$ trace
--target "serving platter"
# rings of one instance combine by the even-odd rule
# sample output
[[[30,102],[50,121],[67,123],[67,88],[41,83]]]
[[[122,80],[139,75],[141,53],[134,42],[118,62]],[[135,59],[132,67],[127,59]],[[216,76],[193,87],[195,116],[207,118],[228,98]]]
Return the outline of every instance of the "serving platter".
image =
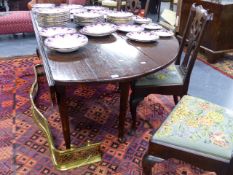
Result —
[[[44,42],[45,46],[52,50],[57,50],[55,51],[67,53],[68,52],[72,52],[79,49],[81,47],[85,46],[88,42],[88,38],[85,36],[84,35],[75,33],[76,34],[60,34],[50,37],[46,38]]]
[[[159,39],[159,37],[156,33],[152,32],[140,31],[142,32],[130,32],[126,34],[126,35],[128,39],[140,42],[153,42]]]

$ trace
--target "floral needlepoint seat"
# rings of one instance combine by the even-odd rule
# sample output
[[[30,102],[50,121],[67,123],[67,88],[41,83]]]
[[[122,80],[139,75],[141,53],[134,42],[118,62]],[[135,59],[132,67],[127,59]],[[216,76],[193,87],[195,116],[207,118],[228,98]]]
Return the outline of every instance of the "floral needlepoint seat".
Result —
[[[190,163],[206,170],[216,171],[217,175],[233,175],[233,161],[232,157],[233,149],[233,111],[196,97],[188,96],[184,96],[170,114],[160,127],[154,134],[151,139],[149,145],[149,149],[146,155],[144,156],[143,161],[144,172],[148,172],[145,174],[150,174],[152,163],[151,159],[155,162],[160,162],[164,159],[175,158]]]
[[[201,154],[207,154],[224,159],[229,160],[231,159],[233,148],[233,112],[227,109],[211,103],[201,99],[189,96],[184,96],[180,102],[155,134],[153,135],[152,140],[155,140],[169,144],[192,150],[197,151]]]

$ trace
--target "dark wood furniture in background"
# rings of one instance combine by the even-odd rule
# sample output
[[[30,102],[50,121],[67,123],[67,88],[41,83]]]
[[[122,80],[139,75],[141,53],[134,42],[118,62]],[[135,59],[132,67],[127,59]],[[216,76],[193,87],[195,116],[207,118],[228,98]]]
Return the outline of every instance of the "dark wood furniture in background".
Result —
[[[28,10],[27,5],[27,3],[31,0],[8,0],[9,10],[12,11],[21,11]]]
[[[70,149],[70,130],[68,117],[66,111],[66,104],[64,99],[66,98],[66,88],[70,85],[75,85],[83,83],[104,83],[115,82],[119,83],[120,91],[119,128],[119,139],[124,141],[123,137],[124,135],[124,123],[127,110],[129,90],[131,81],[137,78],[157,71],[169,65],[175,59],[179,45],[177,39],[173,37],[169,39],[161,39],[156,42],[150,43],[142,43],[129,41],[124,34],[115,33],[109,36],[103,37],[90,37],[87,45],[75,52],[63,54],[46,49],[43,42],[43,38],[39,34],[35,14],[32,14],[32,18],[40,56],[43,62],[49,86],[51,91],[56,93],[60,115],[66,147]]]
[[[202,5],[205,9],[209,9],[210,12],[214,13],[213,21],[209,25],[204,37],[202,44],[201,43],[202,47],[203,48],[207,55],[209,63],[210,62],[214,62],[219,58],[225,53],[228,52],[233,51],[233,1],[226,0],[222,0],[217,3],[217,1],[205,0],[182,0],[182,7],[180,16],[180,20],[179,35],[183,35],[188,16],[189,11],[192,4],[195,3]]]

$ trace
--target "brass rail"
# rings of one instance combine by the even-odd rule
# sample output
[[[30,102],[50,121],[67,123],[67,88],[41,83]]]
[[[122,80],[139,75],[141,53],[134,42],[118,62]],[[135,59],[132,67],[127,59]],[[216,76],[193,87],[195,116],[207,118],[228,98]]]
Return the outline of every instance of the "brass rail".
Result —
[[[48,143],[51,155],[51,158],[53,163],[58,170],[68,170],[74,168],[75,168],[100,161],[101,161],[101,158],[100,143],[91,144],[88,142],[86,146],[81,147],[77,148],[72,145],[70,149],[64,150],[59,150],[55,147],[54,142],[49,126],[48,122],[46,118],[39,110],[36,106],[35,101],[34,101],[37,95],[39,86],[38,83],[38,76],[40,76],[43,72],[41,71],[43,66],[44,65],[37,65],[34,67],[35,79],[30,90],[30,94],[31,108],[33,116],[33,118],[38,126],[43,131],[47,138]]]

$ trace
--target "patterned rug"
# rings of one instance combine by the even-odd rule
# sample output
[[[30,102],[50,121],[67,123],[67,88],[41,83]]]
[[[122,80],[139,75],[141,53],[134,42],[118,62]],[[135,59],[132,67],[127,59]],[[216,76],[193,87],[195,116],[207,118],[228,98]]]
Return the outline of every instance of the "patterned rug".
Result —
[[[209,63],[208,64],[207,59],[203,54],[199,53],[198,55],[198,59],[205,63],[206,64],[210,66],[216,70],[231,78],[233,78],[233,56],[232,54],[224,57],[220,59],[215,63],[211,64],[213,63]]]
[[[67,104],[71,127],[71,139],[73,144],[79,146],[83,145],[88,140],[95,142],[101,142],[101,149],[103,153],[103,159],[101,162],[62,172],[55,169],[51,161],[47,142],[43,134],[34,123],[31,115],[29,98],[28,96],[31,85],[34,80],[34,76],[32,68],[34,64],[40,63],[39,59],[35,57],[28,57],[10,60],[0,61],[0,126],[1,130],[0,135],[0,174],[6,175],[11,174],[23,175],[28,174],[34,175],[41,174],[57,175],[62,174],[66,175],[70,174],[81,175],[109,175],[113,174],[120,175],[142,175],[141,161],[148,147],[148,142],[152,133],[158,128],[170,112],[174,106],[172,98],[167,96],[153,95],[146,98],[140,105],[138,109],[137,136],[131,136],[127,134],[130,128],[131,122],[130,114],[128,111],[125,126],[127,142],[122,144],[117,141],[117,136],[118,132],[119,94],[116,90],[115,84],[108,84],[82,85],[74,87],[70,86],[68,90]],[[45,77],[41,77],[39,80],[40,87],[38,104],[39,108],[48,119],[57,147],[64,148],[64,142],[62,138],[61,125],[57,108],[51,106],[50,98],[48,88]],[[204,174],[211,174],[191,165],[175,159],[171,159],[160,164],[156,164],[154,168],[154,175],[178,175],[185,174],[189,175]],[[145,120],[149,121],[154,129],[150,128]]]

